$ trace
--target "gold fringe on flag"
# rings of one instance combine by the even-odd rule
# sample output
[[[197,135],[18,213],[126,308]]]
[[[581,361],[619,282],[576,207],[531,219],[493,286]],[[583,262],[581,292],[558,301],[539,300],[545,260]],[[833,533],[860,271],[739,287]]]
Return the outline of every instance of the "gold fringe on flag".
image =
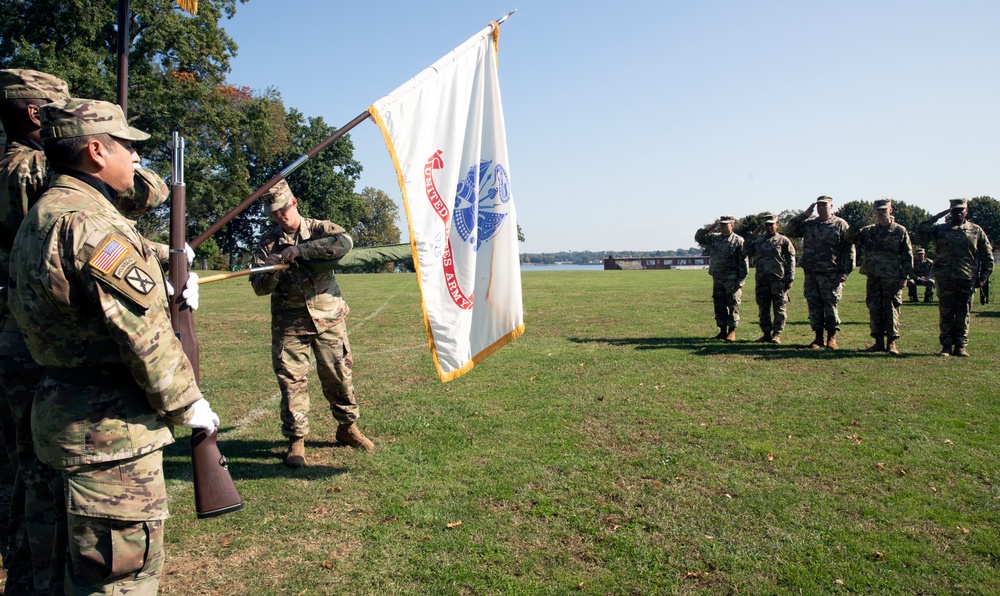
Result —
[[[175,4],[176,4],[183,10],[193,15],[197,15],[198,0],[174,0]]]

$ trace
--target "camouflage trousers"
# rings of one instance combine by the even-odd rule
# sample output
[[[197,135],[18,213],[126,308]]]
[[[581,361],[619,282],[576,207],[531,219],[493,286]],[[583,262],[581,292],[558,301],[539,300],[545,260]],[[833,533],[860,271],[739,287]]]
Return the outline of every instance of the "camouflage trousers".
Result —
[[[737,327],[740,319],[740,308],[742,292],[741,286],[736,279],[723,279],[713,278],[713,300],[716,324],[719,327]]]
[[[72,467],[63,472],[68,513],[68,558],[66,570],[66,594],[156,595],[164,559],[163,550],[164,521],[168,516],[161,450],[130,459]]]
[[[329,404],[334,419],[340,424],[350,424],[357,420],[359,412],[352,381],[352,357],[345,323],[342,319],[332,328],[323,332],[300,335],[287,335],[277,331],[272,332],[272,362],[281,394],[281,408],[282,434],[287,438],[304,437],[309,434],[308,414],[310,406],[307,383],[307,379],[310,368],[310,351],[315,355],[317,372],[324,396]]]
[[[13,500],[18,510],[11,510],[11,527],[16,528],[21,536],[20,553],[11,559],[15,565],[23,558],[23,569],[18,566],[18,573],[9,573],[7,593],[20,593],[11,589],[18,585],[36,594],[61,594],[63,590],[64,551],[53,552],[56,533],[65,533],[65,511],[62,501],[62,475],[37,459],[34,451],[31,430],[31,412],[35,391],[43,375],[43,369],[32,360],[14,320],[7,317],[0,328],[0,384],[5,405],[14,423],[14,454],[17,464]]]
[[[843,284],[837,281],[838,273],[819,273],[804,271],[804,295],[808,308],[808,316],[811,329],[816,332],[824,330],[840,330],[840,321],[837,307],[842,296]]]
[[[880,277],[868,275],[866,286],[866,304],[869,312],[870,328],[871,337],[878,338],[885,337],[889,339],[895,339],[899,337],[899,313],[902,300],[901,279]]]
[[[789,300],[784,280],[765,280],[757,280],[755,291],[755,297],[759,313],[759,325],[764,334],[778,334],[783,332],[786,319],[786,306]]]
[[[908,294],[911,299],[916,300],[917,296],[917,286],[921,285],[925,286],[924,295],[924,300],[929,301],[933,300],[935,283],[931,278],[925,281],[907,279]]]
[[[940,342],[942,346],[966,346],[968,342],[968,335],[972,302],[975,289],[975,285],[972,279],[936,279],[939,298],[939,316]]]

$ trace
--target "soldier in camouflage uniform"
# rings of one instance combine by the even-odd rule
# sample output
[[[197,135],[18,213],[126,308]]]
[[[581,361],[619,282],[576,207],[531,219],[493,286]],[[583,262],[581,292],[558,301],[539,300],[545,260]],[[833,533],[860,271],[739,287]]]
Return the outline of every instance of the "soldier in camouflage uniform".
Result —
[[[810,326],[816,336],[809,347],[818,348],[824,347],[823,332],[827,332],[826,346],[830,349],[838,349],[836,335],[840,328],[838,305],[842,296],[843,284],[854,267],[854,245],[845,238],[850,224],[833,214],[832,198],[822,195],[804,212],[788,222],[785,234],[791,238],[803,238],[802,256],[798,262],[804,271],[804,296],[807,302]],[[810,218],[815,208],[818,217]]]
[[[713,299],[716,323],[720,331],[714,338],[729,341],[735,341],[735,331],[739,323],[742,290],[748,271],[747,258],[743,255],[744,239],[733,232],[735,220],[732,216],[724,216],[696,231],[695,242],[708,249],[710,258],[709,274],[713,277]],[[719,231],[713,232],[716,227]]]
[[[885,352],[898,355],[897,341],[899,337],[899,311],[901,304],[902,290],[913,267],[912,246],[906,229],[895,222],[892,216],[892,205],[890,199],[881,199],[874,202],[878,222],[859,229],[852,226],[847,237],[863,250],[861,273],[867,276],[866,293],[866,304],[869,310],[870,332],[875,342],[865,350],[871,352]]]
[[[752,240],[744,244],[744,255],[753,259],[755,264],[755,296],[759,312],[759,324],[763,335],[755,341],[780,344],[786,318],[786,306],[788,302],[788,292],[793,284],[795,272],[795,250],[790,240],[784,235],[777,233],[778,225],[777,215],[768,215],[755,232]]]
[[[935,243],[935,258],[932,272],[938,292],[941,356],[969,357],[967,347],[972,298],[976,288],[980,288],[989,280],[994,267],[991,244],[981,227],[967,220],[967,201],[963,199],[951,199],[949,209],[918,225],[917,236],[922,244]],[[950,213],[950,221],[935,225],[938,220]]]
[[[917,290],[917,286],[923,285],[925,287],[924,294],[924,302],[929,303],[933,301],[934,289],[934,282],[932,276],[933,261],[926,258],[926,251],[922,248],[917,248],[914,252],[914,265],[907,282],[909,302],[918,302]]]
[[[132,191],[138,156],[130,144],[149,135],[128,126],[119,106],[95,100],[67,99],[41,106],[41,134],[47,160],[59,174],[24,219],[12,248],[9,305],[21,328],[32,356],[45,370],[33,404],[32,431],[38,459],[62,472],[67,502],[67,560],[65,577],[67,593],[108,594],[155,594],[163,561],[163,524],[168,514],[160,448],[173,442],[172,425],[216,431],[219,421],[197,386],[191,366],[171,328],[160,263],[123,214],[120,194]]]
[[[53,552],[56,531],[62,531],[65,520],[60,473],[38,460],[33,449],[30,420],[33,397],[43,371],[32,359],[16,321],[7,307],[10,249],[23,217],[47,189],[50,175],[40,142],[39,107],[52,101],[69,97],[67,84],[57,77],[33,70],[9,69],[0,71],[0,120],[11,133],[10,142],[0,160],[0,322],[0,415],[11,420],[12,426],[9,433],[4,423],[4,438],[9,456],[16,465],[10,527],[22,537],[5,561],[8,566],[7,593],[62,593],[64,557],[61,552]]]
[[[356,423],[359,413],[352,380],[352,355],[346,329],[346,319],[349,309],[341,294],[333,272],[298,267],[283,271],[252,274],[249,279],[257,296],[271,295],[272,333],[272,362],[281,393],[282,434],[290,441],[285,464],[296,469],[305,465],[304,441],[309,432],[309,401],[307,380],[310,364],[310,350],[315,355],[318,374],[325,397],[338,424],[336,440],[358,449],[372,449],[374,444],[360,432]],[[302,217],[297,209],[298,201],[283,179],[263,196],[265,211],[279,224],[263,236],[254,255],[254,267],[295,262],[298,258],[306,262],[339,259],[351,250],[353,243],[343,228],[331,222]]]

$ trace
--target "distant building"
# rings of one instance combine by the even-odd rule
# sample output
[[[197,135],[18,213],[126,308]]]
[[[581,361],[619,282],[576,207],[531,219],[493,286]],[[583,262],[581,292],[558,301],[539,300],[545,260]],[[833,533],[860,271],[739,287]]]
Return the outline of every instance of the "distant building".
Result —
[[[707,256],[644,257],[613,257],[609,255],[603,260],[604,270],[632,270],[655,269],[700,268],[708,268],[711,259]]]

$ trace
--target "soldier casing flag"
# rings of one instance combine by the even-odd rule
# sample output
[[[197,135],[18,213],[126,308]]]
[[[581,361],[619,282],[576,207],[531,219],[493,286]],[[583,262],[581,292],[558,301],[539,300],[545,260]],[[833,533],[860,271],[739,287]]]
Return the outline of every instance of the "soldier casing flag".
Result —
[[[519,263],[516,214],[512,197],[504,122],[497,70],[498,24],[492,24],[368,109],[370,114],[381,129],[398,175],[405,207],[431,350],[440,379],[447,381],[462,375],[498,348],[519,336],[524,331]]]

